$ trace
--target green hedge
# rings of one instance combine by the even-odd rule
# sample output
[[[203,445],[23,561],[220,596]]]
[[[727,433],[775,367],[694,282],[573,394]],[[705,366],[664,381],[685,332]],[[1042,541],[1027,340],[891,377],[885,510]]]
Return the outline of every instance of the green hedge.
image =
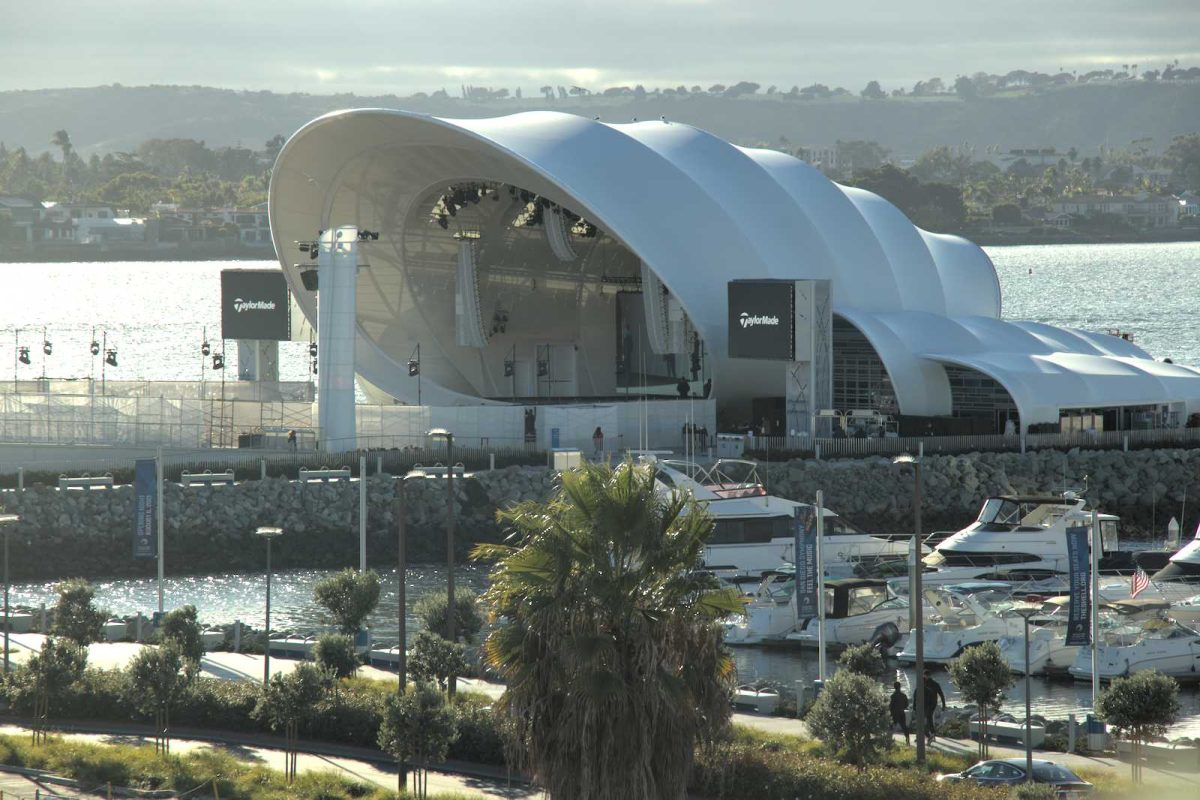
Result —
[[[302,738],[375,748],[385,700],[395,687],[384,682],[351,679],[340,682],[337,691],[322,699],[301,731]],[[224,680],[203,676],[196,678],[170,713],[172,725],[244,733],[272,733],[266,723],[251,718],[261,690],[257,683]],[[81,679],[51,699],[51,718],[124,722],[147,722],[146,717],[134,713],[133,692],[127,673],[116,670],[87,669]],[[454,707],[461,734],[450,750],[449,758],[483,764],[504,765],[503,747],[486,698],[469,693],[460,694]],[[29,715],[28,699],[13,691],[13,683],[4,683],[2,693],[18,714]]]
[[[940,783],[915,770],[884,766],[856,768],[829,759],[815,757],[801,749],[773,743],[745,743],[737,741],[699,749],[689,788],[692,793],[716,800],[723,798],[754,798],[758,800],[794,800],[798,798],[819,798],[823,800],[995,800],[996,796],[991,790],[973,785]]]

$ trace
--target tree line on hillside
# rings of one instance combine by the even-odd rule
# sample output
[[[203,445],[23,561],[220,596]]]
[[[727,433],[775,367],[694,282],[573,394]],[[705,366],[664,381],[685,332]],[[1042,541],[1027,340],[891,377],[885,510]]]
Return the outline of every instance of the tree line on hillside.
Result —
[[[864,99],[875,100],[904,96],[925,97],[950,94],[965,99],[974,99],[1013,90],[1034,90],[1073,84],[1142,80],[1146,82],[1200,80],[1200,67],[1182,67],[1175,61],[1158,69],[1146,69],[1139,74],[1139,65],[1126,63],[1119,69],[1108,68],[1084,72],[1060,70],[1053,73],[1016,69],[1004,74],[981,72],[957,76],[950,84],[937,76],[917,81],[911,88],[899,87],[886,91],[877,80],[869,81],[858,94]],[[715,83],[707,87],[697,84],[646,88],[643,84],[610,86],[598,90],[579,85],[542,85],[539,94],[548,102],[589,97],[709,96],[735,98],[757,95],[763,87],[759,83],[743,80],[729,84]],[[765,88],[765,95],[788,99],[812,100],[854,96],[851,91],[843,87],[830,87],[819,82],[802,87],[794,84],[789,90],[774,84]],[[461,84],[458,98],[476,102],[513,99],[521,100],[522,89],[494,88]],[[443,88],[432,93],[416,92],[414,98],[450,99],[451,95]]]
[[[204,141],[182,138],[145,140],[132,152],[93,154],[85,161],[74,149],[68,130],[56,130],[49,140],[54,149],[32,157],[23,146],[10,149],[0,141],[0,195],[18,196],[36,201],[52,200],[70,203],[97,203],[138,213],[146,213],[155,202],[175,203],[185,208],[248,206],[265,201],[271,168],[285,140],[281,134],[271,138],[260,151],[242,147],[207,147]]]

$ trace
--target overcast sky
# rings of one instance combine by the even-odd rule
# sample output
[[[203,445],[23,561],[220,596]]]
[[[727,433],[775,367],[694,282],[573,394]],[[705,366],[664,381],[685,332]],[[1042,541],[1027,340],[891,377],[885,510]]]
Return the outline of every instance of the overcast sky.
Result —
[[[297,0],[2,0],[4,11],[0,32],[0,90],[99,85],[189,84],[316,93],[401,94],[445,88],[455,95],[461,83],[535,91],[544,83],[601,87],[641,83],[648,87],[753,81],[785,88],[817,82],[856,90],[876,78],[888,89],[936,76],[952,81],[957,74],[979,72],[1084,70],[1128,63],[1157,68],[1169,61],[1200,65],[1200,0],[699,0],[344,0],[340,2]]]

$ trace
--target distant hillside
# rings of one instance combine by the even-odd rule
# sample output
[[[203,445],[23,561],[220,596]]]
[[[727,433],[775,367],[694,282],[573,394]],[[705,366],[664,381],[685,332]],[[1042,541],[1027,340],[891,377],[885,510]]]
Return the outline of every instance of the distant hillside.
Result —
[[[256,149],[277,133],[290,134],[305,122],[328,111],[351,107],[389,107],[454,117],[493,116],[522,110],[553,109],[616,122],[660,117],[690,123],[740,143],[779,143],[782,136],[792,147],[829,145],[839,140],[876,140],[899,155],[914,155],[940,144],[1000,145],[1004,148],[1046,146],[1093,151],[1100,145],[1126,146],[1135,139],[1151,138],[1151,150],[1163,150],[1175,135],[1200,131],[1200,81],[1153,82],[1133,81],[1079,85],[964,101],[954,96],[889,98],[875,101],[848,97],[805,100],[763,95],[735,98],[716,96],[574,97],[553,102],[540,97],[477,103],[456,99],[302,95],[170,86],[85,88],[0,93],[0,140],[10,147],[23,146],[33,153],[47,150],[54,130],[66,129],[80,155],[133,149],[146,138],[194,138],[215,146],[238,144]]]

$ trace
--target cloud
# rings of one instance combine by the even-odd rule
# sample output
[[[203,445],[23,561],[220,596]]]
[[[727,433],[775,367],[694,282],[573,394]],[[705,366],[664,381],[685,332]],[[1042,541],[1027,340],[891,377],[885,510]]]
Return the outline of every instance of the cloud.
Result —
[[[822,83],[857,89],[873,78],[892,88],[936,75],[947,79],[977,71],[1084,69],[1104,64],[1159,66],[1168,61],[1200,62],[1200,3],[1192,0],[1059,0],[1053,3],[1015,0],[973,3],[945,0],[860,0],[854,4],[824,0],[534,0],[497,5],[493,0],[416,1],[350,0],[332,11],[327,3],[310,0],[210,0],[204,4],[122,0],[118,14],[110,4],[75,3],[65,15],[58,3],[29,4],[0,26],[0,90],[113,83],[177,83],[288,91],[408,93],[461,83],[498,87],[580,84],[595,89],[621,84],[657,86],[754,80],[765,86]]]

